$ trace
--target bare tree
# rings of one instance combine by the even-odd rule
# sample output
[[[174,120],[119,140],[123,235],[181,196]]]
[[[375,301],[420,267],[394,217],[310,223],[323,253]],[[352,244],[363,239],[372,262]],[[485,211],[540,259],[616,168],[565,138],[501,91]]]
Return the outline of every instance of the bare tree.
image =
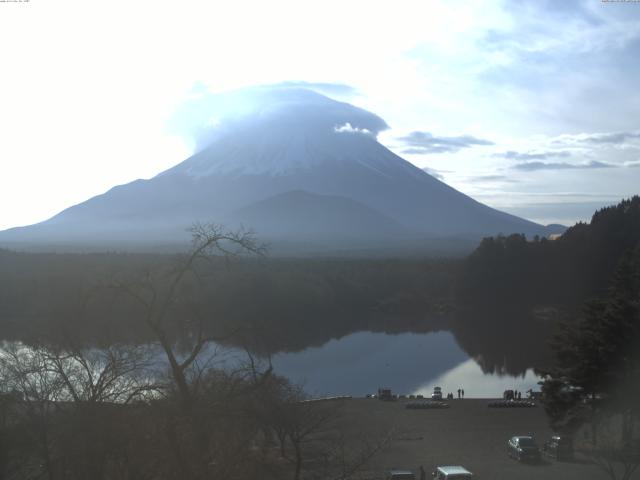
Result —
[[[289,462],[292,468],[291,477],[295,480],[303,478],[315,478],[345,480],[353,477],[361,471],[372,458],[386,446],[391,438],[389,434],[369,438],[359,432],[352,432],[348,434],[345,430],[345,421],[342,412],[346,400],[338,399],[316,400],[306,400],[300,388],[286,383],[280,386],[280,397],[270,404],[267,411],[272,428],[278,438],[280,456]]]
[[[184,291],[180,289],[190,282],[201,288],[203,283],[202,272],[198,269],[200,263],[209,263],[215,257],[220,257],[227,261],[233,257],[244,254],[263,255],[266,248],[256,241],[253,232],[246,230],[228,231],[220,225],[195,223],[190,230],[192,237],[192,247],[188,254],[180,258],[174,267],[162,272],[147,272],[144,277],[135,281],[118,281],[115,286],[124,292],[142,308],[142,321],[156,338],[165,355],[184,410],[188,411],[192,407],[194,393],[193,388],[198,384],[189,382],[189,369],[193,366],[207,345],[220,339],[207,332],[205,318],[194,308],[189,308],[183,297]],[[171,333],[176,331],[176,326],[187,332],[191,340],[188,350],[184,353],[178,351]],[[178,307],[187,307],[188,313],[177,320],[171,314]]]
[[[13,411],[14,419],[19,417],[33,436],[29,445],[35,456],[30,455],[25,459],[22,468],[23,472],[34,472],[51,480],[55,479],[54,460],[55,456],[52,430],[53,418],[60,405],[59,401],[64,398],[64,385],[59,376],[50,375],[46,357],[42,351],[17,343],[9,343],[0,352],[0,372],[1,386],[5,393],[10,393],[19,397],[21,405]]]
[[[229,406],[234,403],[232,398],[256,389],[261,382],[270,376],[271,368],[261,371],[238,367],[234,373],[220,381],[214,362],[216,345],[233,335],[236,331],[215,335],[211,327],[212,321],[206,301],[211,279],[222,270],[229,267],[231,259],[243,255],[260,256],[265,253],[265,247],[257,242],[252,232],[244,229],[230,231],[217,224],[196,224],[191,228],[192,244],[188,253],[177,258],[174,265],[145,272],[136,278],[116,281],[112,286],[137,306],[140,320],[156,340],[165,358],[171,380],[170,397],[178,399],[179,411],[165,410],[165,434],[179,477],[197,479],[210,477],[215,473],[225,472],[234,456],[233,449],[244,450],[251,440],[251,436],[219,441],[225,436],[219,434],[226,429],[237,438],[240,432],[248,432],[252,429],[234,429],[227,421],[229,416],[237,415]],[[212,385],[221,391],[212,392]],[[224,399],[219,395],[223,390],[226,395]],[[237,425],[241,417],[236,416]]]
[[[42,350],[48,372],[63,381],[65,398],[77,404],[84,403],[105,403],[128,404],[135,400],[146,400],[158,395],[164,386],[156,380],[152,367],[152,353],[148,346],[120,345],[111,345],[105,348],[72,348],[68,349],[50,348]]]
[[[629,427],[623,415],[609,415],[605,416],[594,416],[589,425],[585,425],[582,437],[578,441],[576,446],[577,450],[613,480],[629,480],[640,465],[640,441],[636,438],[626,438],[624,434],[625,429]]]
[[[21,467],[10,478],[39,478],[44,476],[50,480],[68,478],[105,478],[106,472],[116,459],[121,441],[116,433],[122,426],[122,408],[136,400],[147,400],[157,396],[158,386],[148,368],[148,355],[144,347],[115,345],[102,349],[94,348],[70,349],[41,345],[28,345],[9,343],[0,350],[0,383],[5,398],[11,396],[15,401],[8,416],[11,422],[19,424],[22,435],[28,435],[22,451],[13,451],[13,465]]]

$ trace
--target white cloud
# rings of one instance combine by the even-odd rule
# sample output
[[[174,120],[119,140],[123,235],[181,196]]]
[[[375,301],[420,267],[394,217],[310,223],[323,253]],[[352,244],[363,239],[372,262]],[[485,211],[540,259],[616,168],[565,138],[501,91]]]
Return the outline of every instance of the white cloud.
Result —
[[[361,134],[369,136],[373,136],[373,134],[369,129],[363,128],[353,127],[348,121],[344,124],[339,126],[337,124],[334,128],[334,132],[339,133],[352,133]]]

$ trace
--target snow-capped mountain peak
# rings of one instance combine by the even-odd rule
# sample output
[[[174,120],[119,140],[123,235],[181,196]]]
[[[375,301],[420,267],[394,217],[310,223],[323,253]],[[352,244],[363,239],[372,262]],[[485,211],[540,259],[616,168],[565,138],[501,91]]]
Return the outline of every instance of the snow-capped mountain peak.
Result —
[[[179,172],[197,178],[218,174],[227,175],[281,175],[317,166],[325,162],[363,162],[362,151],[363,143],[375,142],[377,134],[388,127],[382,119],[374,114],[348,104],[330,99],[313,91],[295,88],[262,87],[232,92],[211,107],[221,111],[214,126],[207,128],[197,128],[196,144],[199,150],[194,156],[164,174]],[[229,96],[242,107],[236,110],[228,106]],[[380,166],[372,165],[374,169]]]
[[[346,241],[354,248],[381,245],[398,249],[410,243],[422,247],[424,237],[453,237],[477,240],[483,236],[501,233],[546,234],[544,227],[486,206],[457,191],[393,153],[377,141],[378,132],[389,127],[379,116],[356,107],[301,88],[253,88],[215,97],[194,110],[187,105],[175,122],[194,134],[197,152],[181,163],[149,180],[140,180],[116,187],[83,203],[69,208],[41,224],[0,233],[0,240],[101,245],[184,241],[186,228],[196,221],[222,222],[231,228],[241,225],[262,229],[268,241],[281,241],[287,245],[307,243],[310,238],[320,243],[313,248],[343,249]]]

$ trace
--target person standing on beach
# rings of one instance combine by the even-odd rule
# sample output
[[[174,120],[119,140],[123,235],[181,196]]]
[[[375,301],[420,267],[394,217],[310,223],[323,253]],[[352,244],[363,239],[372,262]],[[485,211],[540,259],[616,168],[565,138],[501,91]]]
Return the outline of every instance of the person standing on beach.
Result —
[[[464,398],[464,389],[461,389],[461,393],[463,400]]]
[[[461,397],[461,389],[458,389],[457,391],[458,397],[459,400]]]

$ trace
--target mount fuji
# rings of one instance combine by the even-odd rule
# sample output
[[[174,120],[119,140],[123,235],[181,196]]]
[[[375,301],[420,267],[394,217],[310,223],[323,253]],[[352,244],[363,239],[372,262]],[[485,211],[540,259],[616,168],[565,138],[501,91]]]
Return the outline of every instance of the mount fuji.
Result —
[[[316,251],[356,250],[360,248],[404,249],[435,239],[463,238],[475,241],[486,235],[518,233],[545,235],[552,233],[549,228],[488,207],[457,191],[393,153],[377,141],[377,134],[388,127],[379,116],[348,104],[336,101],[311,90],[288,87],[259,87],[219,95],[211,108],[223,112],[216,125],[201,131],[197,139],[197,153],[175,166],[148,180],[138,180],[119,186],[63,211],[42,223],[0,232],[0,245],[9,246],[108,248],[140,248],[183,243],[189,238],[185,230],[196,221],[214,221],[232,228],[242,225],[253,228],[261,240]]]

